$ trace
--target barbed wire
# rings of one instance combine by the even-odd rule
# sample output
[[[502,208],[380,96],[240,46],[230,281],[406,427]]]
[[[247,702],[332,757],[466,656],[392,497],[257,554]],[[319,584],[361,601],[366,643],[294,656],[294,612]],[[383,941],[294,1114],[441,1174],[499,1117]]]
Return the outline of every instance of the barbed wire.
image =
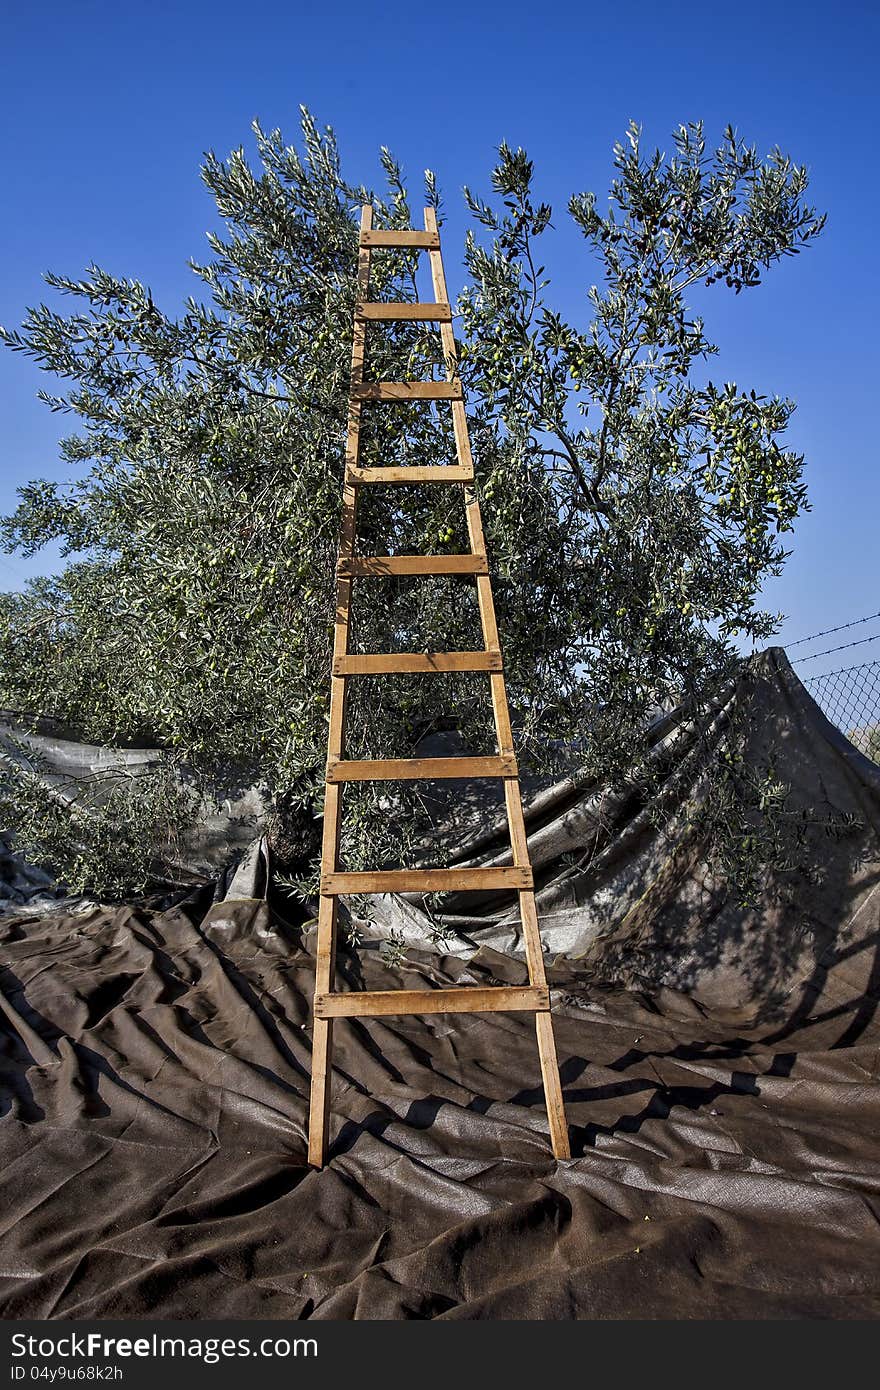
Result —
[[[800,664],[817,659],[821,657],[875,641],[880,639],[880,632],[869,637],[855,640],[855,641],[837,646],[820,652],[811,654],[802,658],[798,658],[791,664]]]
[[[867,616],[802,638],[790,643],[785,644],[786,650],[818,639],[874,620],[880,617],[880,611]],[[831,650],[843,650],[842,647]]]

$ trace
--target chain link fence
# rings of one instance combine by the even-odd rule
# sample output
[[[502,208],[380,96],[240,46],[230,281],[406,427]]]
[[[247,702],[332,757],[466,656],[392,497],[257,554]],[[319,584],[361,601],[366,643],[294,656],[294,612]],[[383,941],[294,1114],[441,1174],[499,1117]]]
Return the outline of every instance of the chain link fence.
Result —
[[[836,725],[858,750],[880,765],[880,660],[873,660],[808,677],[801,669],[798,673],[805,687],[830,721]],[[790,658],[797,668],[837,653],[880,642],[880,631],[871,632],[870,628],[880,622],[880,610],[786,644],[786,652],[810,647],[833,635],[847,633],[847,639],[833,646]]]
[[[880,660],[833,671],[816,677],[804,679],[804,685],[830,721],[835,724],[860,751],[876,762],[880,764]]]

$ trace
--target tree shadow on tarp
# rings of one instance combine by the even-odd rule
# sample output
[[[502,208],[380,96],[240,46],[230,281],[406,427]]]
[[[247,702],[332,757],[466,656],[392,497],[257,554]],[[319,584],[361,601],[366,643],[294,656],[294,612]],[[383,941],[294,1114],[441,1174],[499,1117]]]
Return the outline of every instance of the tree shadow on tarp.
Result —
[[[805,968],[817,965],[850,925],[880,877],[880,773],[833,729],[795,677],[782,654],[769,653],[761,666],[740,683],[738,727],[745,764],[758,776],[769,774],[789,788],[780,827],[781,847],[791,867],[764,873],[759,900],[751,907],[740,906],[727,883],[684,854],[675,873],[676,846],[658,837],[656,859],[648,864],[642,910],[626,912],[618,922],[610,904],[607,925],[584,958],[600,981],[648,989],[660,985],[701,998],[724,997],[734,989],[755,1007],[757,1017],[767,1020],[784,1009]],[[594,896],[601,884],[584,884],[588,897]],[[659,864],[673,866],[664,883]],[[713,991],[712,976],[720,981]]]
[[[880,1001],[880,931],[856,943],[827,953],[825,958],[802,987],[801,998],[787,1019],[777,1028],[748,1037],[683,1042],[667,1049],[630,1049],[611,1062],[603,1063],[603,1071],[628,1071],[643,1064],[667,1061],[683,1063],[734,1062],[790,1039],[799,1039],[804,1031],[840,1019],[844,1025],[839,1036],[822,1044],[824,1050],[833,1051],[853,1047],[873,1027]],[[702,1109],[726,1095],[760,1095],[761,1078],[790,1077],[799,1056],[798,1049],[776,1053],[761,1071],[732,1070],[729,1082],[711,1081],[704,1086],[663,1083],[654,1076],[628,1078],[620,1082],[578,1088],[574,1083],[590,1063],[582,1057],[566,1057],[559,1066],[565,1105],[594,1103],[650,1090],[653,1094],[645,1108],[636,1114],[626,1114],[610,1124],[570,1125],[573,1148],[584,1150],[595,1145],[598,1136],[637,1133],[648,1119],[667,1119],[675,1106],[694,1111]],[[813,1012],[826,978],[840,962],[852,959],[863,952],[872,954],[864,990],[853,998],[821,1012]],[[541,1109],[545,1103],[542,1086],[517,1091],[508,1103]]]
[[[798,1049],[776,1052],[760,1071],[731,1070],[730,1080],[694,1084],[666,1083],[657,1079],[653,1064],[665,1061],[684,1064],[706,1062],[731,1063],[802,1035],[803,1031],[840,1019],[844,1026],[838,1037],[822,1045],[829,1051],[853,1047],[873,1025],[880,1000],[880,931],[859,941],[827,951],[799,992],[801,997],[784,1022],[769,1031],[758,1030],[754,1035],[682,1042],[665,1049],[631,1047],[614,1060],[602,1064],[603,1070],[623,1072],[649,1063],[652,1073],[584,1087],[576,1084],[590,1064],[586,1058],[576,1055],[563,1056],[559,1066],[565,1106],[596,1103],[651,1092],[646,1105],[637,1113],[626,1113],[610,1123],[570,1124],[569,1130],[574,1156],[595,1146],[599,1138],[637,1133],[648,1120],[667,1120],[675,1107],[698,1113],[727,1096],[760,1095],[762,1078],[790,1077],[798,1059]],[[330,1147],[331,1159],[351,1150],[363,1132],[382,1139],[391,1125],[398,1124],[424,1130],[431,1127],[443,1105],[456,1103],[432,1094],[413,1099],[404,1116],[381,1109],[359,1121],[346,1121]],[[864,992],[817,1014],[813,1011],[827,977],[839,964],[871,951]],[[543,1111],[545,1102],[542,1084],[517,1090],[504,1104]],[[355,1020],[362,1045],[403,1085],[405,1078],[382,1053],[367,1027]],[[463,1108],[487,1116],[499,1100],[476,1094]],[[432,1058],[426,1053],[417,1060],[430,1067]]]

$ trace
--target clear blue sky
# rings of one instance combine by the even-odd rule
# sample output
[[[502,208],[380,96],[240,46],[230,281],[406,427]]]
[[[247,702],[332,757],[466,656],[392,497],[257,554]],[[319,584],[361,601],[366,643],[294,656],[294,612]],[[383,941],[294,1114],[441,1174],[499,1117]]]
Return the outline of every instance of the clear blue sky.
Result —
[[[608,189],[612,146],[632,117],[643,124],[646,142],[666,146],[676,124],[702,117],[714,138],[728,121],[765,149],[777,143],[811,168],[813,201],[830,214],[826,234],[808,253],[779,267],[759,289],[736,298],[721,291],[705,300],[707,327],[723,349],[712,376],[798,400],[791,442],[808,456],[813,513],[800,524],[786,576],[768,587],[767,602],[789,614],[781,638],[789,640],[880,609],[880,498],[876,438],[878,275],[877,73],[880,68],[880,7],[873,3],[643,4],[449,2],[440,7],[393,0],[384,5],[202,2],[49,2],[7,7],[3,27],[3,176],[6,210],[0,230],[0,322],[16,326],[26,306],[44,297],[40,277],[45,268],[76,274],[91,261],[147,282],[169,310],[196,287],[185,261],[202,254],[213,207],[197,176],[200,157],[209,146],[222,153],[248,139],[252,117],[295,135],[300,101],[338,132],[349,177],[377,181],[376,150],[385,142],[401,158],[416,190],[425,165],[437,170],[449,214],[446,248],[451,284],[459,278],[462,183],[484,189],[499,140],[525,145],[536,162],[538,193],[556,209],[552,266],[559,305],[575,319],[585,311],[585,291],[595,273],[563,209],[571,191]],[[46,379],[24,358],[0,354],[1,510],[10,509],[17,484],[33,476],[62,476],[55,445],[65,426],[34,398]],[[801,668],[803,675],[879,654],[880,642]],[[40,566],[0,555],[0,580],[9,587]]]

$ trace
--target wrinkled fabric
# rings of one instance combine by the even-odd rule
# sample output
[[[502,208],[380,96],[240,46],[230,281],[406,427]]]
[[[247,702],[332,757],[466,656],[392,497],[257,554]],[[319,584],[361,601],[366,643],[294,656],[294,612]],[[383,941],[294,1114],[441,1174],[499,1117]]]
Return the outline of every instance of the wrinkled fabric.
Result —
[[[335,1318],[866,1318],[880,1313],[880,778],[827,723],[776,659],[732,699],[750,702],[749,736],[756,767],[771,753],[799,805],[843,818],[838,834],[809,828],[800,869],[746,910],[711,875],[682,818],[670,815],[665,837],[625,794],[604,803],[604,843],[577,868],[569,852],[593,846],[596,832],[573,785],[541,792],[528,811],[573,1159],[558,1163],[550,1153],[532,1016],[525,1013],[337,1020],[329,1163],[319,1172],[305,1163],[315,923],[288,920],[284,901],[265,897],[265,862],[258,846],[214,903],[209,890],[163,912],[139,905],[0,919],[0,1312],[4,1317]],[[510,899],[479,915],[474,897],[452,900],[447,920],[465,930],[445,955],[415,946],[397,969],[382,963],[379,935],[339,952],[338,989],[416,988],[525,981]],[[560,911],[582,917],[562,951],[552,917]],[[391,899],[381,908],[417,923],[418,903]],[[465,846],[462,857],[500,857],[488,826],[480,850]]]

